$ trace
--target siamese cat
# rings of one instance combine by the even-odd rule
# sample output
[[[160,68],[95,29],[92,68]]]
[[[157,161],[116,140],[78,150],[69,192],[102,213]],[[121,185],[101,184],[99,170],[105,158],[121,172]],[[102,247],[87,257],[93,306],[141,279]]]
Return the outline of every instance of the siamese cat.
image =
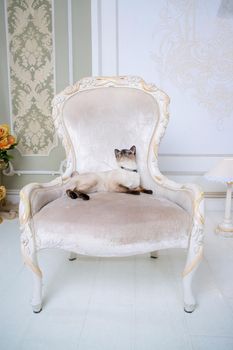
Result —
[[[115,192],[126,193],[139,196],[140,192],[151,194],[154,192],[151,190],[147,190],[140,186],[140,176],[137,169],[136,158],[136,146],[133,146],[129,149],[123,149],[121,150],[115,149],[115,155],[118,166],[118,169],[93,173],[76,174],[72,176],[73,182],[75,186],[73,190],[69,189],[66,192],[69,197],[73,199],[80,198],[84,200],[89,200],[89,197],[87,193],[100,192]]]

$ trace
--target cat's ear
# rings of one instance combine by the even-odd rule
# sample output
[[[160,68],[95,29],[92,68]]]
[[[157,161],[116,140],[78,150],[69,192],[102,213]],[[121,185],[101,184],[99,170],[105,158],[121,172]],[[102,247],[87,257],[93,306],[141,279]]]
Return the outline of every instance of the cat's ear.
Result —
[[[116,149],[114,151],[116,159],[118,157],[121,152],[120,150]]]
[[[134,144],[130,149],[130,151],[132,151],[135,156],[136,154],[136,146]]]

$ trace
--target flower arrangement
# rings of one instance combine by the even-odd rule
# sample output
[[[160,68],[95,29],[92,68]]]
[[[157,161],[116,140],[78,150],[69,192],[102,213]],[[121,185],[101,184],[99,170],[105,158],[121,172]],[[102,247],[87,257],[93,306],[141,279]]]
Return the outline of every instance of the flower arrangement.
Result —
[[[5,198],[6,194],[6,188],[4,186],[0,186],[0,201]],[[0,222],[1,224],[1,220]]]
[[[10,133],[10,129],[8,125],[7,124],[3,124],[1,125],[0,126],[0,168],[7,168],[9,161],[9,160],[13,158],[12,156],[7,153],[8,151],[12,149],[17,145],[16,140],[16,138],[12,135]]]

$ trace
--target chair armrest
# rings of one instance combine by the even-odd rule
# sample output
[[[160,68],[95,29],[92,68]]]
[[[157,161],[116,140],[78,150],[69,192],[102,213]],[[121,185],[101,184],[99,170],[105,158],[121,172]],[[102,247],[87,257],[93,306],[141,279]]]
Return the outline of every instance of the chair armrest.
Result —
[[[169,179],[160,173],[159,176],[152,177],[157,185],[157,194],[170,200],[176,203],[184,209],[198,222],[202,225],[204,224],[204,194],[200,187],[196,184],[190,183],[183,184],[177,183]]]
[[[32,219],[35,214],[44,206],[50,202],[55,200],[63,195],[65,192],[72,184],[73,179],[70,177],[65,177],[63,174],[63,177],[59,177],[52,181],[48,183],[38,184],[40,183],[33,183],[29,184],[22,188],[20,192],[19,217],[20,221],[21,235],[21,249],[23,257],[25,264],[29,266],[32,271],[40,278],[42,277],[42,273],[38,265],[37,257],[36,253],[37,249],[36,245],[35,234]]]
[[[188,248],[188,255],[185,268],[182,276],[187,276],[198,264],[202,257],[203,253],[203,242],[204,234],[203,236],[204,224],[204,194],[198,185],[194,184],[180,184],[170,180],[157,171],[156,175],[154,174],[153,178],[157,185],[157,194],[162,196],[176,203],[188,212],[191,216],[192,220],[192,224],[190,228],[190,232]]]
[[[47,204],[55,200],[60,197],[64,194],[66,190],[71,184],[71,179],[66,178],[58,177],[52,181],[48,183],[31,183],[23,187],[20,192],[19,217],[21,225],[25,225],[39,210]]]

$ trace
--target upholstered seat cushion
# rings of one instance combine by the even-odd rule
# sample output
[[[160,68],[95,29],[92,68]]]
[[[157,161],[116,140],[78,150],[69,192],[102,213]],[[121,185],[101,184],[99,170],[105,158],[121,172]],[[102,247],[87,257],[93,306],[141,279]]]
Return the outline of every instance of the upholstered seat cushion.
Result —
[[[173,247],[186,247],[188,240],[188,232],[190,232],[191,218],[189,214],[179,206],[174,203],[162,198],[158,198],[154,195],[141,194],[140,196],[117,193],[93,193],[89,201],[84,201],[80,199],[72,200],[65,195],[51,202],[45,206],[35,215],[33,219],[37,245],[39,249],[51,247],[60,247],[64,249],[76,251],[77,253],[98,256],[119,256],[130,255],[152,251],[158,249]]]

